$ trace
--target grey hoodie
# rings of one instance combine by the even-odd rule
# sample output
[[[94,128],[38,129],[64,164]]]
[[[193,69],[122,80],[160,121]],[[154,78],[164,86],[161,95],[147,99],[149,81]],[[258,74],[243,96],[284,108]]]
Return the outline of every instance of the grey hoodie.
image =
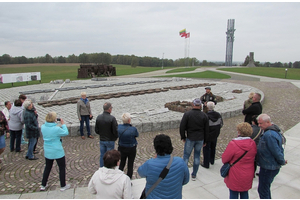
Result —
[[[10,118],[9,122],[8,126],[9,124],[9,129],[14,131],[18,131],[23,129],[24,120],[23,119],[23,109],[20,105],[20,108],[19,106],[15,106],[13,105],[9,113]]]
[[[130,178],[122,171],[118,169],[118,166],[114,169],[104,167],[100,167],[94,174],[90,180],[88,187],[89,192],[93,194],[96,194],[96,199],[131,199],[133,198],[131,189],[131,185]]]

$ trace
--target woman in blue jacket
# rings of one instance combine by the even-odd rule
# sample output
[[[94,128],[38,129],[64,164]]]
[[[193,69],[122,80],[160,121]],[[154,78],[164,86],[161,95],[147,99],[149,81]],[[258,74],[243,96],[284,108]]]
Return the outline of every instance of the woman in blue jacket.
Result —
[[[66,167],[65,160],[65,156],[64,149],[63,149],[61,137],[63,136],[67,136],[69,133],[63,119],[59,119],[61,120],[62,127],[59,127],[56,122],[57,118],[56,119],[57,115],[55,112],[51,112],[46,115],[46,122],[41,127],[41,131],[43,136],[44,144],[44,153],[46,164],[43,175],[42,184],[40,190],[43,191],[46,189],[47,185],[48,178],[51,171],[53,164],[53,162],[55,159],[59,168],[59,173],[61,189],[59,190],[63,191],[66,190],[70,188],[69,184],[66,185],[65,177],[66,175],[65,169]]]
[[[168,173],[164,179],[154,188],[146,198],[149,199],[182,199],[182,186],[189,182],[189,170],[186,164],[182,158],[178,157],[174,157]],[[170,137],[163,134],[158,134],[154,139],[154,146],[156,153],[156,157],[148,160],[141,166],[137,169],[139,174],[142,178],[146,177],[146,182],[145,193],[147,194],[148,190],[155,184],[158,179],[161,172],[167,166],[171,156],[169,155],[172,153],[173,149]]]
[[[136,155],[137,142],[136,137],[140,136],[137,130],[137,129],[130,124],[131,122],[131,117],[129,113],[123,113],[122,118],[123,124],[118,125],[118,132],[119,142],[118,151],[120,151],[121,155],[121,161],[119,167],[119,169],[123,171],[124,168],[126,163],[127,157],[128,159],[128,165],[127,174],[131,180],[132,178],[133,170],[133,166]]]

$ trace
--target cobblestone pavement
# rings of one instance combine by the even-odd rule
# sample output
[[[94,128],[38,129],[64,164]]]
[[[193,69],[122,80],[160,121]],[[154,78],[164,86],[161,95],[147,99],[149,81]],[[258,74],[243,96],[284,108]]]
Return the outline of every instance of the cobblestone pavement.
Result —
[[[42,147],[43,141],[40,137],[38,144],[39,154],[37,154],[38,160],[32,161],[25,159],[27,149],[27,145],[21,145],[24,152],[18,153],[9,151],[9,139],[6,139],[7,146],[5,151],[1,156],[3,157],[2,162],[3,169],[0,172],[0,188],[1,194],[10,194],[29,193],[39,191],[45,161],[43,155],[43,151]],[[300,90],[292,84],[287,82],[262,82],[250,81],[224,80],[227,82],[243,84],[258,88],[265,93],[265,100],[263,106],[263,113],[269,114],[271,118],[283,131],[287,130],[299,122],[300,110],[299,111],[300,103],[299,99],[300,94]],[[91,139],[88,138],[83,140],[79,137],[64,137],[63,142],[66,155],[67,169],[67,173],[66,178],[67,182],[71,184],[72,188],[77,187],[86,187],[92,175],[99,168],[99,138]],[[148,159],[154,156],[153,139],[155,135],[163,133],[171,137],[174,148],[173,155],[182,157],[183,153],[183,144],[180,140],[178,129],[169,129],[171,130],[141,133],[138,139],[138,151],[135,162],[133,179],[139,178],[136,172],[138,167]],[[224,126],[218,139],[216,158],[220,158],[228,143],[232,138],[236,136],[236,125],[243,121],[243,115],[231,118],[224,119]],[[55,162],[48,183],[50,190],[55,190],[59,185],[58,168]],[[191,155],[189,168],[193,160]]]

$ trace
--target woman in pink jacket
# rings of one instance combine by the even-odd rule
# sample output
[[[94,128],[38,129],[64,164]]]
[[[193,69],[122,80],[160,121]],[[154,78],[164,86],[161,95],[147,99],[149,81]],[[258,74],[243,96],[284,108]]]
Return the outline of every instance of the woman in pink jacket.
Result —
[[[229,173],[227,177],[225,177],[224,181],[229,189],[230,193],[230,199],[238,199],[239,195],[241,199],[249,199],[248,190],[252,188],[253,177],[254,173],[254,161],[257,150],[255,142],[249,137],[252,135],[252,129],[250,124],[244,122],[237,125],[238,137],[230,141],[226,149],[222,155],[222,162],[225,163],[229,162],[231,164],[233,163],[247,151],[247,153],[235,164],[230,168]]]

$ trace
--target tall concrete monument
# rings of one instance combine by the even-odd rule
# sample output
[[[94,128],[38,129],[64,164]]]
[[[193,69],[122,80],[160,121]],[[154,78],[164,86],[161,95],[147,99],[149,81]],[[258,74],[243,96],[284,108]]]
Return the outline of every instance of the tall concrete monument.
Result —
[[[249,62],[247,66],[245,67],[256,67],[254,61],[254,52],[250,52]]]
[[[228,19],[227,27],[227,31],[226,33],[227,37],[226,48],[226,53],[225,66],[232,66],[233,49],[234,36],[235,28],[234,30],[235,19]]]

